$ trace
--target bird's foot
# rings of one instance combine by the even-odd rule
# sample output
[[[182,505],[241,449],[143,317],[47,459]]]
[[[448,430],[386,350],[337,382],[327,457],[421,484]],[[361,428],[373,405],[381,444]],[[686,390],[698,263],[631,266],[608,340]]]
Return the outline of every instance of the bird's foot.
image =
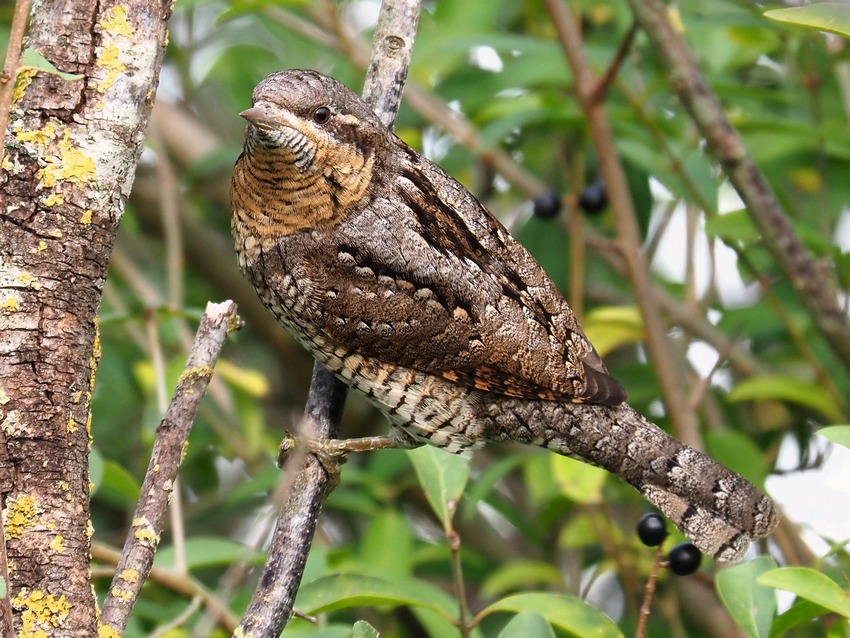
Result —
[[[312,438],[299,438],[298,441],[288,432],[279,446],[278,466],[282,468],[286,459],[300,444],[304,446],[302,452],[314,455],[327,474],[331,482],[331,489],[339,483],[340,467],[346,460],[347,454],[399,447],[399,443],[393,436],[377,436],[346,439]]]

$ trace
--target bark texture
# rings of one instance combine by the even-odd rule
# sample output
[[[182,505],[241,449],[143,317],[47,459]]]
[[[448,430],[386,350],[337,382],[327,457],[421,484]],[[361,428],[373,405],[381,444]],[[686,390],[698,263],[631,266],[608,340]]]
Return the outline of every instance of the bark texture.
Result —
[[[6,155],[0,187],[0,418],[0,481],[16,630],[20,635],[97,636],[95,605],[89,578],[90,547],[88,454],[91,395],[99,352],[96,315],[118,224],[130,190],[154,96],[164,48],[170,1],[132,0],[128,2],[44,0],[33,10],[28,43],[62,72],[81,74],[82,79],[69,81],[45,72],[26,72],[19,79],[9,127],[5,134]]]

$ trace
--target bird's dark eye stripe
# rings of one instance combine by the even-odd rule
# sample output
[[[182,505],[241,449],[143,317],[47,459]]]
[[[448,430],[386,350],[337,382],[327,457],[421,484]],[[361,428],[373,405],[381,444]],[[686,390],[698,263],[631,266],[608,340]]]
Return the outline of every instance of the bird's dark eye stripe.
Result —
[[[331,110],[325,106],[316,108],[313,114],[313,120],[318,124],[323,124],[329,121],[331,114]]]

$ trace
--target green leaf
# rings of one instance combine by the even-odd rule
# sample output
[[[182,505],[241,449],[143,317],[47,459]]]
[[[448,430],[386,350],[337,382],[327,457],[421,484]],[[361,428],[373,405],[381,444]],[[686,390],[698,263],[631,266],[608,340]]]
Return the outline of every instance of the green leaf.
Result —
[[[850,448],[850,425],[836,425],[822,428],[815,433],[826,438],[832,442],[847,448]]]
[[[850,6],[845,2],[823,2],[798,7],[770,10],[765,12],[764,16],[770,19],[837,34],[850,38]]]
[[[550,455],[550,461],[552,465],[554,479],[564,495],[574,502],[582,504],[597,504],[602,502],[602,492],[609,473],[602,469],[571,458],[558,455]]]
[[[828,610],[821,606],[806,600],[798,599],[787,611],[776,617],[771,627],[770,638],[783,638],[791,634],[788,633],[792,628],[810,620],[827,614]]]
[[[797,404],[817,411],[834,421],[840,420],[841,412],[830,395],[817,384],[805,381],[795,377],[780,375],[764,375],[746,378],[736,385],[728,394],[728,400],[733,402],[751,400],[778,400]]]
[[[103,466],[102,481],[97,493],[97,497],[116,506],[126,508],[130,511],[139,497],[140,485],[128,470],[115,461],[106,460]]]
[[[408,523],[401,514],[393,510],[387,510],[380,513],[371,520],[360,546],[360,556],[364,565],[369,565],[369,572],[391,577],[395,575],[402,576],[407,576],[412,573],[413,565],[413,541]],[[387,547],[392,547],[393,551],[387,551]]]
[[[383,605],[419,607],[432,610],[449,619],[454,618],[457,606],[455,601],[441,590],[419,581],[414,581],[407,579],[388,579],[360,574],[341,574],[323,577],[302,586],[298,593],[295,606],[304,613],[317,614],[350,607]]]
[[[759,556],[753,560],[719,571],[716,577],[716,588],[720,598],[727,610],[735,621],[750,638],[767,638],[776,609],[776,598],[773,590],[756,582],[757,577],[777,566],[775,561],[767,556]]]
[[[416,449],[407,451],[428,501],[436,515],[447,529],[456,510],[458,502],[463,491],[469,476],[469,463],[468,459],[455,455],[449,454],[442,450],[433,446],[426,445]]]
[[[539,614],[532,612],[521,612],[514,617],[502,630],[498,635],[498,638],[527,638],[531,636],[538,638],[556,638],[554,632],[549,624],[544,617]]]
[[[18,73],[25,69],[36,69],[39,71],[49,73],[68,81],[81,80],[84,76],[82,75],[63,72],[59,71],[56,67],[42,56],[39,52],[34,49],[26,48],[20,58]]]
[[[823,574],[812,569],[804,567],[787,567],[770,570],[758,577],[757,582],[763,585],[792,592],[799,597],[811,601],[845,617],[850,618],[850,597],[838,584]]]
[[[712,216],[705,222],[705,230],[708,235],[720,238],[729,245],[750,244],[758,238],[759,232],[745,208]]]
[[[598,531],[590,517],[587,513],[573,513],[562,528],[558,538],[558,547],[570,549],[594,546],[599,542],[599,535]]]
[[[379,632],[367,622],[359,619],[352,627],[352,638],[379,638]]]
[[[481,595],[487,598],[492,598],[503,595],[507,592],[528,589],[531,585],[538,584],[542,587],[556,585],[562,581],[561,571],[547,562],[531,560],[513,560],[498,567],[485,579],[480,588]]]
[[[635,306],[600,306],[588,312],[582,324],[588,337],[593,344],[600,356],[604,356],[613,350],[624,345],[642,342],[644,338],[643,323],[639,312]]]
[[[608,616],[581,600],[572,596],[543,593],[525,593],[511,596],[500,600],[487,607],[479,613],[479,618],[498,612],[534,612],[546,619],[549,624],[579,638],[622,638],[623,635],[617,626]]]

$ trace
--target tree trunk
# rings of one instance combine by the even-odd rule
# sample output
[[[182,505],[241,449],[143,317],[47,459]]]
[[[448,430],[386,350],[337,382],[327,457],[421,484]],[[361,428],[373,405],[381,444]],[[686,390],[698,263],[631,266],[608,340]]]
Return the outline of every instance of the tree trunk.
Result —
[[[69,81],[48,73],[25,71],[21,77],[5,142],[7,151],[0,188],[0,425],[0,482],[15,628],[20,635],[97,636],[95,605],[89,573],[90,542],[88,456],[91,393],[99,354],[96,316],[111,250],[141,150],[161,64],[171,6],[170,0],[95,1],[41,0],[32,15],[28,44],[63,72],[82,74],[82,79]]]

